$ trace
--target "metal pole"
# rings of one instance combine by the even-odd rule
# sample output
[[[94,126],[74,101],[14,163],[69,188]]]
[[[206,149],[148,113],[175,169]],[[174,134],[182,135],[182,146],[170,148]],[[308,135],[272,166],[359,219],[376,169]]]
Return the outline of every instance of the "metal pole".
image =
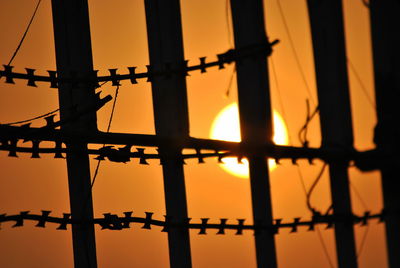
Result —
[[[266,35],[265,30],[263,10],[263,4],[261,0],[231,0],[231,9],[232,13],[235,48],[238,54],[239,60],[236,65],[237,70],[238,98],[242,144],[249,146],[249,148],[255,148],[267,142],[272,142],[272,117],[270,100],[268,76],[267,55],[262,53],[247,57],[240,58],[245,53],[254,53],[261,48],[268,48],[269,44]],[[273,222],[271,198],[267,158],[261,154],[253,152],[248,155],[252,200],[253,220],[256,225],[272,226]],[[259,267],[277,267],[274,233],[272,229],[268,230],[258,230],[255,234],[255,238],[257,265]]]
[[[398,29],[400,22],[400,2],[393,0],[369,0],[371,24],[371,29],[373,52],[376,103],[378,123],[375,129],[375,133],[374,142],[376,143],[378,150],[394,152],[399,149],[399,144],[398,139],[400,135],[400,129],[397,123],[399,115],[398,104],[400,97],[400,68],[399,64],[400,60],[400,37]],[[388,262],[390,267],[400,267],[400,197],[398,193],[398,167],[400,163],[399,159],[392,159],[391,161],[382,163],[380,168],[381,172],[384,207],[386,214],[385,219],[386,237],[388,253]]]
[[[59,78],[75,76],[80,77],[86,77],[93,74],[93,70],[88,9],[87,0],[52,0],[52,6],[57,72]],[[73,220],[91,222],[93,218],[93,209],[91,191],[91,181],[89,161],[86,143],[74,139],[66,143],[69,150],[66,157],[68,172],[69,192],[70,198],[71,216]],[[89,105],[93,105],[96,101],[94,87],[86,84],[59,83],[59,95],[60,115],[61,119],[69,118]],[[75,268],[97,268],[94,224],[73,224],[72,228],[74,259]],[[89,131],[97,131],[95,111],[72,122],[61,126],[63,130],[80,132]]]
[[[145,0],[148,43],[151,70],[155,72],[162,70],[181,70],[181,72],[173,73],[169,76],[154,76],[151,80],[156,134],[162,138],[171,138],[184,140],[189,137],[189,122],[185,75],[184,70],[185,63],[184,58],[182,31],[179,0]],[[183,164],[181,156],[182,147],[178,144],[170,144],[159,147],[162,163],[167,217],[169,217],[172,225],[168,231],[169,254],[171,267],[191,267],[191,261],[189,232],[187,228],[182,228],[187,220],[187,205],[184,176]]]
[[[307,0],[312,36],[320,113],[320,120],[322,136],[322,147],[327,148],[340,148],[351,151],[353,147],[353,140],[351,110],[348,83],[342,9],[341,0]],[[348,177],[348,161],[336,161],[329,163],[329,169],[333,212],[336,218],[335,229],[336,249],[339,267],[357,267],[357,260],[353,224],[351,219],[352,213]]]

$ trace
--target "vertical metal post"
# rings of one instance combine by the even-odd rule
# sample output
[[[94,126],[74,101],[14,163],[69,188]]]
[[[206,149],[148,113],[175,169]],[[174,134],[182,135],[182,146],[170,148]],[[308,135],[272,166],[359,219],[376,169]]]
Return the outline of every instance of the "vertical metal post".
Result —
[[[52,0],[52,9],[56,57],[58,78],[64,78],[73,75],[77,77],[86,77],[93,74],[93,70],[88,10],[87,0]],[[91,191],[91,182],[89,161],[87,151],[87,144],[72,140],[65,143],[68,149],[66,159],[67,163],[70,201],[72,219],[76,221],[93,221],[93,209]],[[59,102],[61,119],[69,118],[89,105],[93,105],[96,100],[93,86],[81,83],[59,82]],[[93,224],[85,224],[77,225],[73,224],[72,228],[74,259],[75,268],[97,267],[96,255],[95,234]],[[97,131],[95,111],[62,126],[63,129],[73,131]]]
[[[269,89],[267,58],[266,60],[267,53],[263,54],[257,54],[247,57],[241,57],[243,54],[255,52],[261,48],[268,48],[269,45],[265,31],[263,8],[262,0],[231,0],[231,6],[235,47],[240,58],[236,65],[237,70],[238,98],[239,112],[242,143],[250,148],[256,148],[269,142],[272,142],[272,118]],[[264,155],[254,152],[248,155],[252,200],[252,205],[254,224],[262,226],[271,226],[273,223],[271,197],[268,168],[268,162]],[[277,267],[275,242],[273,230],[260,229],[256,231],[255,238],[257,265],[259,267]]]
[[[326,148],[339,148],[347,150],[353,150],[353,138],[350,99],[349,95],[343,20],[341,0],[307,0],[308,6],[312,36],[320,112],[320,120],[322,136],[322,146]],[[329,164],[330,181],[333,212],[337,220],[335,227],[336,248],[339,267],[357,267],[357,260],[353,224],[351,218],[352,213],[348,177],[348,161],[337,161]]]
[[[369,5],[370,9],[374,70],[376,103],[378,123],[376,127],[374,140],[379,150],[386,151],[397,152],[399,148],[399,144],[400,128],[398,123],[399,115],[398,102],[400,98],[400,37],[398,29],[400,22],[400,5],[399,1],[391,0],[371,0]],[[400,267],[400,197],[398,193],[398,181],[399,177],[398,170],[400,163],[399,159],[393,159],[382,163],[381,168],[384,208],[386,213],[385,220],[386,236],[388,255],[388,262],[390,267]]]
[[[156,72],[168,69],[178,71],[164,76],[156,75],[151,78],[154,116],[156,133],[159,137],[177,140],[189,138],[189,122],[185,73],[185,65],[179,0],[145,0],[148,42],[151,71]],[[167,215],[174,225],[169,228],[168,235],[170,262],[170,267],[191,267],[191,261],[189,232],[187,228],[180,228],[175,225],[185,225],[187,218],[187,205],[183,165],[181,154],[182,148],[177,144],[165,144],[159,148],[161,157],[164,181],[165,198]]]

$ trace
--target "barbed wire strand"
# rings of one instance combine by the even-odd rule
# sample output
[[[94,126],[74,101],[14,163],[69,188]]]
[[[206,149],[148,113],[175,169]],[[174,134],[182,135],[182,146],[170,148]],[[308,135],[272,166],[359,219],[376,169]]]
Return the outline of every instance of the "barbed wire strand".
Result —
[[[8,65],[10,65],[16,56],[20,49],[27,34],[34,19],[36,15],[36,14],[41,2],[41,0],[38,0],[38,1],[34,10],[33,15],[32,15],[30,20],[21,39],[17,47],[8,63]]]
[[[151,229],[151,226],[165,227],[160,231],[167,232],[169,227],[174,226],[186,229],[196,229],[200,231],[198,234],[207,234],[206,230],[213,229],[218,230],[217,234],[225,234],[225,230],[236,230],[236,235],[242,235],[244,230],[257,232],[260,229],[270,230],[275,234],[279,234],[279,229],[290,229],[290,233],[295,233],[299,231],[299,227],[306,227],[304,231],[315,231],[315,226],[322,225],[326,225],[326,228],[332,228],[336,222],[344,220],[336,217],[334,214],[314,216],[309,220],[301,220],[301,218],[295,218],[289,221],[282,221],[282,219],[275,219],[272,225],[245,224],[246,219],[236,219],[236,223],[232,223],[229,219],[224,218],[220,218],[218,223],[210,223],[208,218],[201,218],[201,222],[191,222],[192,218],[188,218],[183,222],[178,223],[173,221],[173,218],[166,216],[164,220],[152,219],[154,213],[150,212],[145,212],[145,217],[133,216],[133,211],[123,212],[123,217],[110,213],[103,213],[103,217],[90,220],[79,220],[72,218],[70,213],[63,213],[63,217],[58,217],[50,216],[51,211],[46,210],[42,210],[41,214],[33,214],[28,211],[22,211],[18,214],[14,215],[0,214],[0,223],[14,221],[16,223],[11,227],[19,227],[24,226],[24,220],[37,222],[36,227],[40,227],[44,228],[46,223],[52,223],[59,224],[58,230],[67,230],[67,225],[85,224],[100,225],[102,229],[119,230],[131,228],[130,223],[139,223],[144,224],[142,229]],[[361,223],[363,225],[368,224],[369,220],[378,219],[378,223],[385,221],[385,213],[383,209],[380,213],[372,214],[368,211],[364,212],[363,216],[351,215],[353,225]]]
[[[314,106],[315,104],[316,106],[312,93],[311,95],[311,90],[306,78],[306,76],[298,55],[294,45],[294,42],[291,35],[286,18],[283,11],[280,1],[281,0],[276,0],[277,4],[279,13],[282,19],[283,25],[288,37],[289,43],[297,66],[301,77],[304,84],[307,92]]]

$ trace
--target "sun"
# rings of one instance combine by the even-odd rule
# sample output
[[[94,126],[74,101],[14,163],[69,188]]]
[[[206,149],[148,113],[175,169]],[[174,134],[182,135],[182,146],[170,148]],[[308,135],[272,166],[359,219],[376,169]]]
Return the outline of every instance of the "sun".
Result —
[[[240,129],[238,107],[237,103],[232,103],[221,110],[214,120],[211,128],[210,135],[211,139],[240,142],[241,141],[240,134]],[[237,158],[233,157],[223,158],[223,164],[220,165],[223,169],[229,173],[241,178],[249,178],[248,163],[247,159],[242,160],[243,163],[238,163]],[[278,112],[274,110],[273,115],[274,131],[273,140],[275,144],[284,145],[288,145],[288,138],[287,129],[283,119]],[[275,169],[277,165],[273,159],[268,160],[270,172]]]

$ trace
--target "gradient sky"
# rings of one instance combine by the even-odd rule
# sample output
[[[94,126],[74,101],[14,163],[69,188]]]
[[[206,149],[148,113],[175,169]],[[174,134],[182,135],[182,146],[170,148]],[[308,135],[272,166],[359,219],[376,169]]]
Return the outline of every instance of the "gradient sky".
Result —
[[[307,98],[315,106],[316,94],[310,33],[305,0],[264,0],[267,32],[270,40],[279,39],[280,43],[274,49],[272,57],[277,77],[271,73],[270,80],[273,107],[285,117],[293,145],[300,146],[297,134],[305,119]],[[144,5],[142,0],[89,0],[90,17],[94,65],[100,74],[106,74],[109,68],[123,69],[129,66],[138,66],[138,71],[145,71],[148,58]],[[0,194],[0,213],[14,214],[27,210],[38,213],[42,210],[50,210],[57,216],[69,211],[68,191],[65,161],[44,155],[39,159],[30,159],[30,154],[20,154],[18,158],[8,158],[6,152],[0,152],[1,181]],[[124,164],[103,161],[93,192],[95,216],[99,217],[108,212],[120,214],[125,211],[133,211],[134,215],[143,216],[145,211],[154,212],[154,218],[162,219],[165,212],[161,167],[157,161],[150,161],[150,166],[141,166],[134,160]],[[189,216],[198,222],[204,217],[216,222],[221,218],[235,219],[246,218],[248,223],[252,223],[249,181],[232,176],[220,169],[213,158],[200,166],[195,160],[187,161],[185,171]],[[353,70],[349,69],[355,143],[356,148],[362,150],[373,148],[373,128],[376,122],[374,108],[367,98],[374,100],[370,36],[368,10],[360,0],[345,0],[344,7],[347,48],[348,56],[368,94],[364,92]],[[36,228],[34,222],[27,222],[23,228],[11,228],[12,223],[3,223],[0,232],[0,258],[2,267],[73,267],[71,232],[55,230],[56,225],[48,224],[47,228]],[[156,227],[152,230],[144,230],[134,224],[134,228],[121,231],[101,230],[96,226],[97,255],[99,267],[168,267],[167,236]],[[232,47],[232,38],[225,0],[181,0],[185,58],[197,63],[198,57],[206,56],[210,59]],[[223,107],[237,100],[236,88],[233,84],[229,97],[224,96],[234,67],[230,66],[223,70],[212,69],[205,74],[193,73],[187,78],[190,124],[190,132],[193,137],[207,138],[213,119]],[[196,231],[191,231],[193,267],[256,267],[252,232],[248,232],[241,236],[235,236],[233,231],[219,237],[212,232],[205,236],[199,236]],[[25,81],[17,80],[16,85],[4,84],[4,77],[0,82],[0,123],[17,121],[43,114],[57,108],[57,91],[39,83],[39,88],[25,87]],[[55,58],[50,0],[43,0],[25,41],[13,64],[16,71],[24,72],[25,67],[38,69],[37,74],[45,74],[45,70],[55,70]],[[141,80],[137,86],[122,82],[111,129],[112,132],[144,133],[154,134],[150,84]],[[296,216],[307,220],[311,216],[305,205],[305,196],[299,179],[298,170],[287,161],[282,161],[282,165],[271,174],[271,181],[274,217],[290,221]],[[290,234],[288,230],[282,230],[276,237],[279,267],[329,267],[317,233],[300,228],[298,233]],[[7,64],[23,33],[37,1],[27,0],[0,0],[0,64]],[[379,173],[375,172],[362,174],[354,168],[349,168],[354,213],[360,214],[367,209],[378,213],[382,206]],[[369,225],[365,245],[359,257],[359,267],[386,267],[383,225],[374,221]],[[313,205],[324,211],[331,203],[326,173],[312,196]],[[298,161],[307,187],[311,184],[322,165],[318,161],[312,166],[305,161]],[[301,76],[279,8],[279,1],[309,88],[309,94]],[[336,263],[332,230],[320,230],[331,259]],[[317,117],[309,127],[310,146],[317,147],[321,144]],[[106,130],[111,108],[110,102],[98,114],[98,128]],[[356,226],[356,242],[360,244],[367,227]],[[102,88],[103,94],[114,94],[115,88],[107,84]],[[32,126],[42,126],[45,122],[38,120]],[[97,161],[92,160],[92,169]]]

